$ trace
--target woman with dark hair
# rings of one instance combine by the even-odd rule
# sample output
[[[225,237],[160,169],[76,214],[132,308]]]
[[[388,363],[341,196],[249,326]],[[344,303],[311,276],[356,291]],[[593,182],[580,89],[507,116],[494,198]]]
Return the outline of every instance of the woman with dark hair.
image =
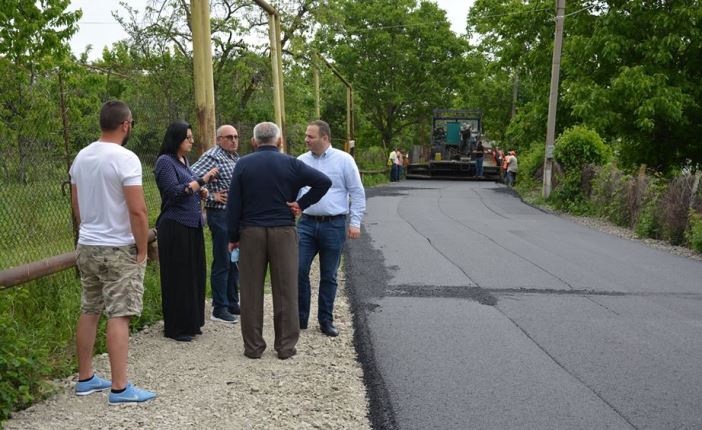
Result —
[[[171,124],[166,131],[159,153],[154,172],[162,201],[161,212],[157,221],[157,230],[164,327],[164,336],[180,341],[191,341],[193,336],[201,333],[200,329],[204,324],[205,283],[206,275],[203,224],[199,199],[207,197],[207,189],[202,187],[217,174],[217,168],[212,169],[201,178],[196,177],[191,170],[186,155],[191,151],[193,143],[192,129],[188,123],[179,121]]]

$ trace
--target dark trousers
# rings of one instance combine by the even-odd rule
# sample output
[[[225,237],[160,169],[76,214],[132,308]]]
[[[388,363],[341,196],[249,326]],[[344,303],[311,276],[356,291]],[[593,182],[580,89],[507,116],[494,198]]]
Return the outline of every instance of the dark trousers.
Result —
[[[327,221],[316,221],[303,215],[298,223],[299,239],[298,299],[299,305],[299,319],[304,326],[308,321],[310,312],[311,288],[309,277],[310,267],[315,256],[319,253],[320,277],[318,307],[317,318],[319,322],[333,322],[333,309],[337,288],[337,273],[346,237],[346,226],[345,217],[341,217]]]
[[[207,223],[212,236],[212,248],[213,260],[211,266],[210,282],[212,291],[212,295],[213,309],[230,308],[237,308],[239,301],[238,294],[239,272],[237,265],[231,263],[228,248],[228,241],[226,211],[215,209],[207,209]]]
[[[511,186],[509,187],[514,186],[514,185],[516,181],[516,177],[517,173],[515,172],[506,171],[505,180],[506,185]]]
[[[292,355],[299,337],[297,277],[298,259],[298,234],[295,226],[283,226],[281,227],[243,227],[240,234],[240,278],[241,312],[240,319],[245,355],[249,357],[260,357],[266,347],[263,332],[264,285],[267,268],[270,264],[270,274],[273,302],[275,339],[274,347],[280,357]]]
[[[200,329],[204,324],[205,284],[206,274],[205,261],[204,240],[202,228],[191,228],[169,219],[160,221],[158,232],[159,263],[165,336],[174,338],[181,335],[193,335],[202,333]]]
[[[391,167],[391,169],[390,178],[392,182],[401,180],[400,179],[400,166],[397,164],[393,163]]]

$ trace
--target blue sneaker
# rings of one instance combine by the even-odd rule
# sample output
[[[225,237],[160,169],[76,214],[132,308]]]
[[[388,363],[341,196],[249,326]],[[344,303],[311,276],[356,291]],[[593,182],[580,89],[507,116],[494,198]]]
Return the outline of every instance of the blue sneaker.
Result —
[[[116,393],[110,392],[108,400],[109,405],[132,404],[144,402],[155,398],[158,394],[138,388],[129,383],[128,383],[125,390],[120,393]]]
[[[79,396],[83,396],[88,395],[92,393],[102,391],[111,388],[111,381],[101,378],[97,375],[93,375],[91,379],[82,382],[78,382],[75,387],[75,394]]]

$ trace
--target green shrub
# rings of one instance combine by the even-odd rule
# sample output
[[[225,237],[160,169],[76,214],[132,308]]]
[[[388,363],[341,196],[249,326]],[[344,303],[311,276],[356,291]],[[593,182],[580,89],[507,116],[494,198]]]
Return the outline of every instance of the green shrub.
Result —
[[[607,162],[610,156],[610,152],[600,136],[594,131],[582,126],[574,126],[564,131],[557,139],[554,150],[554,158],[560,165],[566,174],[572,171],[580,171],[584,166],[589,164],[602,165]]]
[[[580,173],[576,172],[562,176],[549,199],[556,209],[565,211],[579,215],[584,215],[591,212],[591,207],[588,200],[582,190],[582,179]]]
[[[662,237],[674,245],[678,245],[684,243],[685,239],[685,233],[688,228],[689,215],[688,210],[692,196],[691,191],[694,176],[686,175],[671,179],[668,183],[666,188],[660,199],[660,211],[662,222]]]
[[[686,237],[687,241],[691,248],[698,252],[702,252],[702,216],[693,210],[689,210],[689,225],[688,229],[686,233]]]
[[[11,322],[4,316],[0,320],[0,329],[2,333],[0,337],[0,384],[0,422],[9,417],[13,409],[22,409],[32,404],[36,392],[43,391],[45,386],[42,382],[48,371],[45,357],[42,357],[42,351],[34,350],[28,343],[26,337],[12,335],[17,332],[11,326]]]
[[[52,386],[48,381],[69,375],[76,371],[75,342],[75,329],[80,307],[80,283],[73,268],[5,291],[0,291],[0,423],[9,417],[12,411],[24,408],[51,392]],[[147,268],[145,279],[144,305],[141,317],[132,320],[131,327],[135,331],[162,318],[158,265],[150,264]],[[102,318],[96,340],[95,353],[106,352],[104,332],[106,320]]]
[[[545,152],[545,146],[544,142],[533,141],[525,151],[518,155],[519,169],[518,181],[531,181],[541,183],[542,181]]]
[[[369,146],[371,147],[357,148],[355,156],[356,161],[360,169],[366,169],[371,170],[385,167],[389,152],[385,150],[382,146]]]
[[[650,199],[645,205],[640,212],[636,223],[634,229],[637,236],[643,238],[652,238],[659,239],[661,235],[661,226],[660,219],[657,213],[658,203],[658,199]]]
[[[362,175],[362,181],[364,188],[369,188],[381,184],[389,182],[389,173],[382,173],[380,174],[368,174]]]
[[[618,225],[630,227],[631,222],[627,208],[627,202],[625,190],[627,184],[633,177],[622,172],[612,163],[602,166],[596,174],[593,181],[592,188],[591,204],[596,215],[605,218]]]
[[[586,166],[603,164],[609,157],[609,150],[597,133],[582,126],[575,126],[564,131],[558,139],[554,149],[554,158],[563,170],[563,175],[559,177],[550,199],[556,208],[580,214],[591,212],[588,198],[591,188],[590,182],[592,175],[582,176]],[[585,178],[588,183],[583,183]]]

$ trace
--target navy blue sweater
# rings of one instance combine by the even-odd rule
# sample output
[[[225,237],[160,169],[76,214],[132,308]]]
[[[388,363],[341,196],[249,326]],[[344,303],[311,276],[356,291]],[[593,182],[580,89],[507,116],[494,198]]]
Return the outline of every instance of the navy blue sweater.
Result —
[[[309,185],[310,190],[297,201],[302,210],[320,200],[331,186],[331,180],[323,173],[288,155],[279,152],[277,147],[268,145],[258,147],[256,152],[243,157],[238,162],[234,170],[229,190],[227,208],[228,228],[230,242],[238,242],[241,228],[249,226],[271,227],[295,225],[295,219],[286,203],[296,201],[299,190]]]

